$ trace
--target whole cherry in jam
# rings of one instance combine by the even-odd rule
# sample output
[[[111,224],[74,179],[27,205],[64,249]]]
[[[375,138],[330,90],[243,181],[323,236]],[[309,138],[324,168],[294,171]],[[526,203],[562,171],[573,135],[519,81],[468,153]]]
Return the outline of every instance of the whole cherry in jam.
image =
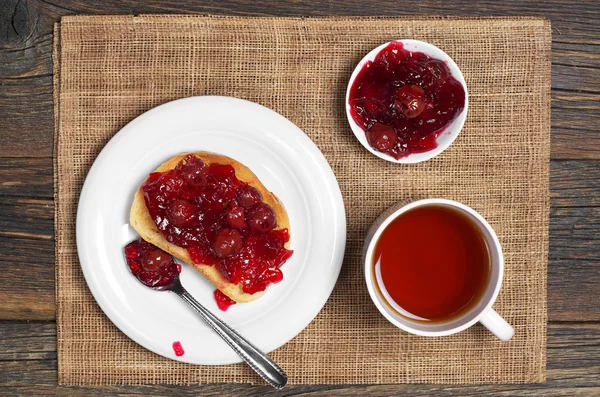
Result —
[[[393,148],[396,144],[398,140],[398,137],[395,130],[391,127],[385,124],[380,123],[376,123],[371,126],[367,132],[367,139],[370,145],[379,151],[385,152]]]
[[[206,176],[203,171],[205,166],[204,162],[200,159],[194,156],[192,159],[191,157],[184,163],[178,164],[178,170],[181,174],[185,181],[189,184],[193,186],[202,186],[206,184],[207,180]]]
[[[260,233],[265,233],[273,229],[276,225],[276,216],[274,211],[272,207],[265,203],[259,203],[251,208],[248,212],[248,223],[250,228],[253,232]]]
[[[425,92],[420,86],[411,84],[403,86],[397,90],[397,99],[394,104],[397,113],[403,114],[406,118],[411,119],[420,115],[424,110],[426,105]]]
[[[366,62],[358,73],[350,88],[349,99],[350,113],[354,121],[365,131],[368,142],[375,149],[399,159],[413,153],[426,152],[437,147],[437,137],[464,109],[466,99],[465,91],[461,83],[454,77],[445,63],[420,52],[413,52],[406,50],[401,42],[391,42],[377,54],[374,60]]]
[[[162,269],[166,269],[172,262],[172,258],[169,254],[155,247],[146,250],[142,257],[140,262],[143,270],[149,272],[154,271],[158,271]]]
[[[186,200],[182,199],[177,199],[170,203],[166,208],[166,215],[168,219],[174,226],[179,227],[183,227],[189,225],[194,222],[196,214],[195,206],[191,203]]]
[[[238,204],[244,208],[249,208],[261,202],[262,200],[262,194],[254,187],[249,185],[245,185],[237,189],[235,194],[235,198]]]
[[[222,229],[217,235],[213,244],[213,250],[216,256],[222,258],[231,257],[236,255],[240,253],[243,247],[242,237],[239,231],[234,229]]]
[[[240,284],[243,291],[250,294],[264,290],[269,284],[281,281],[283,275],[280,268],[292,255],[292,251],[284,248],[290,237],[287,229],[276,230],[277,216],[272,207],[265,203],[259,190],[237,178],[234,167],[228,164],[205,163],[194,155],[186,155],[171,171],[151,173],[142,186],[146,206],[156,226],[167,241],[180,247],[186,248],[194,263],[215,266],[226,280],[234,284]]]
[[[178,264],[173,260],[172,256],[153,245],[141,239],[128,243],[124,250],[128,265],[133,275],[141,282],[149,287],[160,287],[170,285],[178,276],[181,270]]]
[[[228,224],[232,227],[241,229],[247,226],[245,218],[245,213],[244,208],[238,205],[234,202],[231,202],[226,211],[226,220]]]

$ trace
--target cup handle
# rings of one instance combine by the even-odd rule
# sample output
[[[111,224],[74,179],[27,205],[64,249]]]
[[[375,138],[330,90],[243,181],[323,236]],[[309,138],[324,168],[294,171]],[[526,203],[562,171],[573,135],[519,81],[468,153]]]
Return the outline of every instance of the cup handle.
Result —
[[[490,308],[479,320],[481,324],[494,334],[498,338],[503,341],[507,341],[511,339],[514,335],[514,331],[513,327],[509,324],[494,310]]]

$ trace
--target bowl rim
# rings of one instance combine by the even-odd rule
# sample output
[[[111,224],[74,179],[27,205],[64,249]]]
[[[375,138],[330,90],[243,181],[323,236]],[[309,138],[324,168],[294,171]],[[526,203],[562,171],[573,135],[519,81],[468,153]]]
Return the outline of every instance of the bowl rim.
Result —
[[[359,142],[371,153],[380,158],[390,162],[402,164],[412,164],[430,160],[444,151],[452,144],[461,132],[467,117],[468,111],[469,97],[467,85],[461,70],[451,57],[437,46],[420,40],[404,39],[399,39],[386,42],[373,49],[363,57],[355,67],[348,82],[345,97],[345,107],[346,115],[352,131]],[[451,132],[450,138],[433,149],[426,152],[409,154],[408,156],[397,159],[388,154],[380,152],[371,147],[366,138],[366,132],[354,120],[350,112],[349,98],[351,88],[358,74],[366,62],[371,61],[376,57],[379,52],[392,42],[400,42],[404,45],[410,47],[409,51],[418,51],[445,62],[449,68],[453,77],[459,81],[465,91],[465,106],[459,115],[454,119],[450,125],[456,125]]]

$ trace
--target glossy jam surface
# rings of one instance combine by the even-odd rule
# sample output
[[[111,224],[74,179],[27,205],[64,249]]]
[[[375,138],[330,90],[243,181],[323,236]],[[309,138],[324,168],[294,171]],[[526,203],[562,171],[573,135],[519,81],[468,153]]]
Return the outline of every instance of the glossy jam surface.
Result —
[[[260,191],[236,178],[234,167],[230,165],[214,164],[206,165],[194,155],[188,155],[172,170],[162,173],[151,173],[142,186],[146,205],[155,224],[168,241],[186,249],[195,263],[215,266],[228,281],[234,284],[241,283],[243,291],[250,294],[264,290],[269,284],[281,281],[283,277],[280,267],[291,257],[292,252],[283,246],[290,240],[287,229],[274,230],[277,223],[275,211],[263,201]]]
[[[128,265],[133,275],[141,282],[147,286],[154,287],[166,286],[172,283],[178,276],[181,271],[181,266],[174,261],[172,256],[153,245],[141,239],[128,243],[124,250]]]
[[[426,152],[437,147],[436,138],[461,112],[465,105],[465,92],[461,83],[452,76],[450,70],[444,62],[430,57],[423,53],[407,51],[400,42],[392,42],[380,51],[373,61],[365,63],[351,86],[349,97],[350,111],[353,119],[365,132],[370,145],[375,149],[399,159],[413,153]]]
[[[376,244],[373,259],[373,267],[376,284],[380,292],[387,291],[393,302],[392,307],[400,314],[413,320],[433,322],[445,322],[466,313],[479,302],[489,282],[490,264],[490,256],[486,240],[478,227],[468,216],[450,207],[439,205],[427,205],[412,209],[400,215],[386,227]]]
[[[176,342],[173,342],[172,346],[175,353],[175,355],[179,357],[184,355],[184,353],[185,353],[181,343],[178,341],[174,341]]]
[[[230,308],[229,307],[237,303],[231,299],[219,290],[218,289],[214,291],[214,297],[218,307],[221,311],[226,311]]]

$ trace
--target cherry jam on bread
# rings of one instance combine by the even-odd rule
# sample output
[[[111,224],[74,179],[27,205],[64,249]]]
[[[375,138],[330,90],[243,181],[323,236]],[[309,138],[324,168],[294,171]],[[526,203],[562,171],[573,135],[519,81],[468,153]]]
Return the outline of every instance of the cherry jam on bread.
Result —
[[[358,73],[350,89],[349,101],[351,117],[365,131],[368,142],[374,149],[399,159],[414,153],[426,152],[437,147],[436,138],[461,113],[465,105],[465,91],[461,83],[453,77],[448,67],[443,61],[432,58],[422,52],[412,52],[404,49],[402,42],[392,42],[379,52],[373,61],[368,61]]]
[[[283,277],[280,267],[291,257],[292,252],[284,247],[289,240],[288,229],[277,229],[277,216],[273,208],[264,202],[260,191],[237,178],[232,165],[213,163],[207,165],[192,153],[181,160],[176,167],[168,171],[151,173],[141,187],[147,209],[154,223],[165,239],[170,243],[186,249],[194,263],[214,266],[227,281],[233,284],[240,284],[243,292],[250,294],[265,290],[269,284],[281,281]]]

